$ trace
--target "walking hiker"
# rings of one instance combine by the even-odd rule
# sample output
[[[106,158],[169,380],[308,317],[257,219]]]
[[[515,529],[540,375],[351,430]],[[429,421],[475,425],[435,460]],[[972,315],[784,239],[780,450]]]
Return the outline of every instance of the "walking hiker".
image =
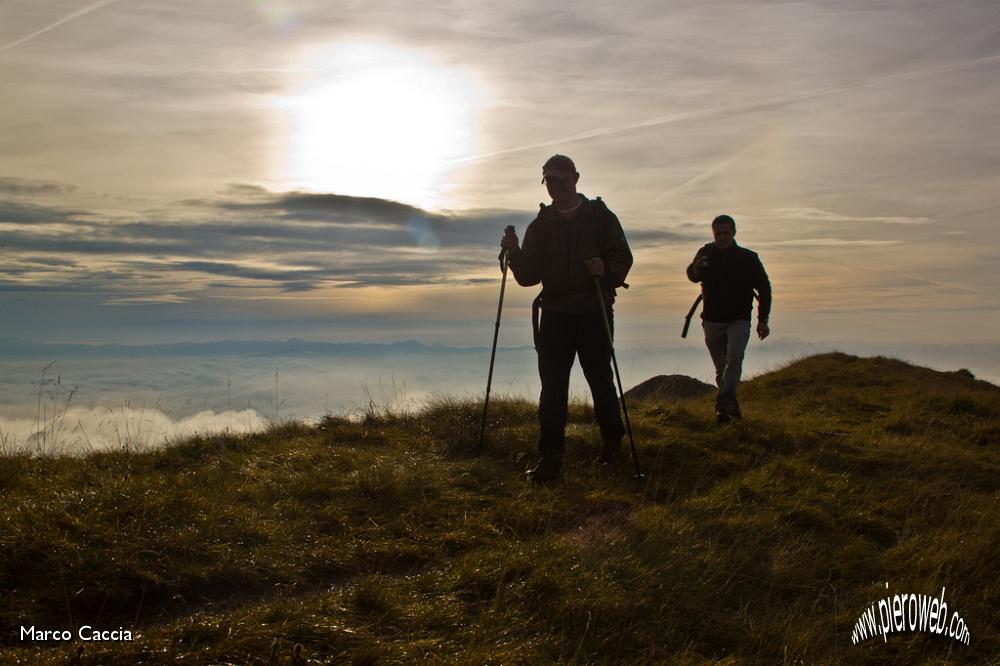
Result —
[[[687,277],[693,282],[701,282],[705,306],[701,316],[707,346],[716,369],[716,382],[719,390],[715,405],[717,422],[724,423],[742,416],[737,397],[737,390],[741,375],[743,358],[750,336],[750,321],[755,291],[759,302],[756,332],[762,341],[771,333],[768,324],[772,298],[769,279],[757,254],[735,243],[736,223],[730,215],[719,215],[712,222],[713,241],[699,249],[693,261],[687,268]]]
[[[622,286],[634,260],[619,221],[599,197],[593,200],[575,191],[579,176],[572,159],[563,155],[554,155],[543,164],[542,179],[552,200],[552,205],[541,204],[538,216],[527,226],[522,247],[514,229],[507,229],[500,246],[509,252],[510,267],[518,284],[525,287],[542,283],[542,291],[533,305],[533,322],[541,388],[539,403],[539,461],[528,472],[528,478],[537,482],[553,481],[562,475],[568,405],[569,378],[574,359],[577,355],[593,397],[595,417],[600,429],[603,443],[599,460],[612,464],[620,459],[625,430],[612,378],[611,351],[594,280],[595,276],[601,279],[605,309],[612,332],[615,289]],[[541,313],[541,323],[536,325],[539,308]]]

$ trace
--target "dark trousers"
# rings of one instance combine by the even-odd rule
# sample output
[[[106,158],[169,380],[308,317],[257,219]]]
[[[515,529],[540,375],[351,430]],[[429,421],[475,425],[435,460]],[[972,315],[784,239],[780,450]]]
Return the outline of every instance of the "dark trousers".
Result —
[[[592,394],[595,416],[604,439],[620,441],[625,433],[612,375],[611,354],[601,312],[575,313],[556,312],[543,309],[538,334],[538,364],[542,388],[539,403],[539,416],[540,426],[539,449],[551,448],[564,452],[569,382],[572,365],[577,354]],[[609,310],[609,322],[613,327],[613,317]]]
[[[733,416],[742,416],[737,397],[737,392],[742,372],[742,366],[746,349],[750,336],[750,319],[743,319],[724,323],[703,321],[703,327],[706,343],[716,369],[716,383],[719,389],[716,401],[716,411]]]

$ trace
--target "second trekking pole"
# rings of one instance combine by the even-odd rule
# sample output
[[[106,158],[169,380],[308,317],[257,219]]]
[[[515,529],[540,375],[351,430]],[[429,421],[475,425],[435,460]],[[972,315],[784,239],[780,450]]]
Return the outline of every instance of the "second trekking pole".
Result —
[[[509,263],[509,251],[505,249],[501,252],[500,259],[502,274],[501,286],[494,332],[483,413],[479,438],[477,449],[477,454],[481,451],[483,444],[486,424],[493,371],[504,297],[507,274]],[[514,230],[514,226],[508,226],[505,231],[511,234]]]
[[[613,344],[613,337],[604,300],[600,277],[595,275],[594,279],[598,302],[602,315],[613,367],[619,391],[619,395],[624,417],[626,429],[629,437],[632,455],[635,467],[635,479],[642,481],[644,477],[639,468],[638,459],[625,399]]]

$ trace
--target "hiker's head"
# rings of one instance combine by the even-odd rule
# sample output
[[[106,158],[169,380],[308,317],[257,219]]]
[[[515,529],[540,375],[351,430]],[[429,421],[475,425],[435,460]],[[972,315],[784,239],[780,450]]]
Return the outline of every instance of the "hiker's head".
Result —
[[[579,178],[579,174],[576,170],[575,165],[571,159],[564,155],[556,154],[549,158],[542,167],[542,183],[546,185],[548,191],[553,200],[566,199],[576,196],[576,184]]]
[[[712,222],[712,230],[715,243],[719,249],[725,250],[732,246],[736,230],[736,225],[734,220],[731,216],[723,214],[716,217]]]

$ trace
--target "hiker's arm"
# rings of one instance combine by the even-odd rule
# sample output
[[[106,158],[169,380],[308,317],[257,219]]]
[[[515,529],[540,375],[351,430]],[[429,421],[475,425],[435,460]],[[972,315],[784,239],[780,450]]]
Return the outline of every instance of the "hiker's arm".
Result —
[[[758,299],[758,332],[763,340],[769,332],[768,324],[772,301],[772,294],[771,285],[767,274],[758,256],[754,255],[754,264],[753,268],[754,274],[754,288],[757,293]]]
[[[537,219],[526,228],[524,240],[520,248],[515,247],[509,250],[510,267],[518,284],[522,286],[532,286],[538,284],[542,278],[542,270],[543,248],[539,225]]]
[[[615,214],[608,210],[608,219],[605,227],[604,250],[604,277],[607,288],[614,289],[622,286],[633,264],[633,257],[620,222]]]

